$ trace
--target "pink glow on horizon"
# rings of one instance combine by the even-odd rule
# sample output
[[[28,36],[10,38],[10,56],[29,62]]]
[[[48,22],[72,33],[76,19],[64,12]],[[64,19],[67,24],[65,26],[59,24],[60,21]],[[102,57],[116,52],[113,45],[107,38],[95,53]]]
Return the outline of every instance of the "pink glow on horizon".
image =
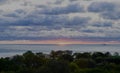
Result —
[[[110,41],[106,42],[102,41],[82,41],[78,40],[64,39],[57,39],[55,40],[36,40],[38,41],[34,40],[35,41],[31,40],[21,40],[7,41],[0,41],[0,44],[120,44],[120,42],[116,41]]]

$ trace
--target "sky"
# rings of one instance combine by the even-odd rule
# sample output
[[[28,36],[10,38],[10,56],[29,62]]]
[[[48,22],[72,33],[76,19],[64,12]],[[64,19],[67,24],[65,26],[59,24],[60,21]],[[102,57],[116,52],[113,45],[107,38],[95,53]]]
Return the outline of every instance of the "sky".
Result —
[[[96,43],[120,43],[120,0],[0,0],[0,44],[5,44],[9,43],[14,44],[48,44],[53,43],[51,44],[64,42],[74,44],[80,44],[85,43],[83,44]]]

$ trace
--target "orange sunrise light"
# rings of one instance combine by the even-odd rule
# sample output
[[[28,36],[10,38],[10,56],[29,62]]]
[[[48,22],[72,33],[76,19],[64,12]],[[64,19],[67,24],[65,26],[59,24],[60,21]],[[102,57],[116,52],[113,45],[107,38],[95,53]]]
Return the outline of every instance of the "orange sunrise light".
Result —
[[[58,42],[57,45],[62,46],[68,45],[72,43],[64,42]]]

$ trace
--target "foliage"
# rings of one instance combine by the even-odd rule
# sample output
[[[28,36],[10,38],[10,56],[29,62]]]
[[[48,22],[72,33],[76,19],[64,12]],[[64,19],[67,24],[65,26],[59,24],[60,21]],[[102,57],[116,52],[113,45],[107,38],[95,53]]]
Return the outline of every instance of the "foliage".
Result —
[[[120,73],[120,57],[118,53],[116,52],[112,55],[108,52],[104,53],[100,52],[89,53],[91,52],[77,53],[72,53],[72,51],[68,51],[68,50],[66,51],[51,51],[51,53],[49,54],[44,54],[40,52],[41,53],[33,53],[32,51],[28,51],[26,52],[22,55],[16,55],[12,57],[10,57],[0,58],[0,73]]]

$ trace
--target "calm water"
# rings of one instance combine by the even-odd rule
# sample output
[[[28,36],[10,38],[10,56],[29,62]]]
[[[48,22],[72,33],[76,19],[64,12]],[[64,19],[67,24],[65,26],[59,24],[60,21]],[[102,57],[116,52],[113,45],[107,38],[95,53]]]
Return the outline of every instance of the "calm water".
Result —
[[[7,45],[3,44],[5,45],[0,45],[0,57],[12,56],[17,54],[21,54],[29,50],[34,51],[32,52],[37,52],[50,53],[51,50],[70,50],[74,52],[97,52],[95,51],[104,52],[109,52],[113,53],[116,52],[120,53],[120,45],[66,45],[62,46],[58,45]]]

